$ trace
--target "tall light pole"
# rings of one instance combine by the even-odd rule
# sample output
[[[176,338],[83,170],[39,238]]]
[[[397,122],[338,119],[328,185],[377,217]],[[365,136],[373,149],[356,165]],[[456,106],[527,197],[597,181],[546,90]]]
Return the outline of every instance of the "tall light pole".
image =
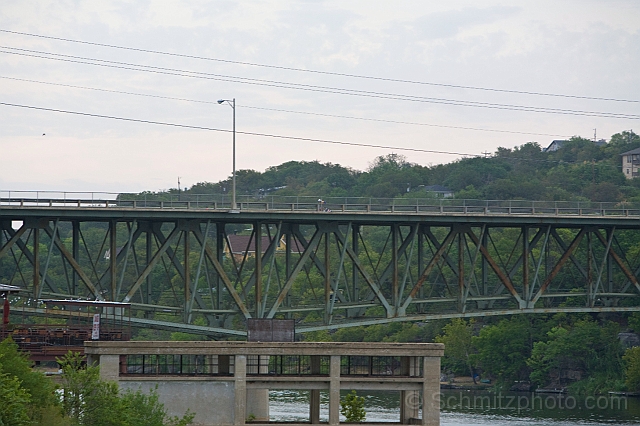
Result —
[[[227,103],[232,108],[233,112],[233,149],[232,147],[233,155],[232,187],[232,210],[237,210],[236,197],[236,131],[235,108],[235,97],[231,100],[223,99],[217,100],[218,104]]]

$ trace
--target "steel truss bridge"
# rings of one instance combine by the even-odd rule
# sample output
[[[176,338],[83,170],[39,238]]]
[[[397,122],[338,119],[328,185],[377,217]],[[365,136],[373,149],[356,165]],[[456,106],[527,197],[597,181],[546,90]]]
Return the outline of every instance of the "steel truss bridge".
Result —
[[[445,209],[416,203],[404,205],[330,205],[332,212],[321,211],[315,203],[303,205],[247,203],[238,212],[221,205],[159,204],[153,206],[132,201],[62,199],[0,199],[0,282],[23,288],[13,305],[33,314],[43,313],[41,299],[70,298],[131,302],[134,326],[210,335],[246,335],[246,318],[295,318],[298,332],[403,321],[529,313],[568,312],[619,312],[640,310],[640,211],[611,206],[567,209],[497,205],[461,206]]]

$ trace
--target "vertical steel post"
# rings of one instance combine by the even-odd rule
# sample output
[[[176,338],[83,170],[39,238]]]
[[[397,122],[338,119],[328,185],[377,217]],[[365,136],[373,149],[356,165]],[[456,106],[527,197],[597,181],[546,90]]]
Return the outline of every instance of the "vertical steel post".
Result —
[[[424,269],[424,249],[423,245],[424,241],[424,226],[419,223],[417,235],[418,240],[417,242],[418,244],[417,257],[418,255],[417,264],[418,271],[417,276],[420,277]],[[418,295],[419,299],[424,299],[424,286],[421,286]],[[421,303],[416,305],[419,313],[424,313],[424,305],[425,304]]]
[[[34,298],[38,299],[37,298],[40,293],[40,251],[39,247],[40,241],[40,230],[37,224],[33,231],[33,251],[34,249],[33,258],[33,284]]]
[[[522,264],[523,284],[523,295],[526,303],[528,304],[530,300],[529,293],[530,295],[529,270],[529,247],[528,228],[527,226],[523,226],[521,231],[523,240]],[[527,308],[530,306],[526,306]]]
[[[257,221],[254,225],[255,239],[255,312],[256,318],[262,318],[262,290],[263,292],[262,283],[262,223]]]
[[[218,222],[216,225],[216,259],[221,266],[223,263],[224,246],[225,236],[225,224],[222,222]],[[221,275],[218,273],[216,273],[216,294],[215,309],[220,309],[221,303],[222,289],[224,284]]]
[[[285,269],[284,273],[285,277],[284,282],[287,282],[290,276],[291,270],[291,247],[292,237],[291,239],[292,232],[291,225],[290,225],[285,235]],[[288,291],[284,301],[284,307],[290,307],[290,294]],[[287,320],[292,318],[292,313],[287,311],[286,316]]]
[[[458,232],[458,293],[458,308],[459,312],[464,312],[464,232]]]
[[[80,226],[80,222],[75,219],[72,223],[72,256],[75,261],[79,264],[80,263],[79,254]],[[71,295],[76,297],[78,288],[79,276],[75,268],[71,268]]]
[[[484,297],[489,295],[488,284],[488,261],[486,256],[482,256],[481,259],[482,288]],[[487,225],[486,231],[483,235],[481,239],[481,246],[483,247],[488,251],[487,243],[488,241],[488,236],[490,228]]]
[[[117,300],[117,280],[116,273],[117,275],[116,267],[117,259],[116,232],[117,222],[113,220],[109,222],[109,245],[110,255],[109,264],[110,276],[111,298],[112,302]]]
[[[352,262],[352,302],[356,303],[359,299],[359,273],[356,262]],[[359,254],[359,247],[360,225],[353,225],[352,230],[352,249],[355,257],[357,258]]]
[[[190,246],[189,229],[185,228],[183,232],[184,236],[184,259],[183,263],[184,275],[184,295],[183,310],[184,322],[188,321],[189,302],[191,298],[190,279],[189,256]]]
[[[146,246],[145,251],[146,249],[145,257],[146,255],[145,264],[145,268],[151,262],[152,256],[152,225],[147,223],[146,238]],[[152,298],[152,287],[150,274],[145,278],[146,286],[146,302],[142,302],[144,303],[151,304]]]
[[[331,286],[330,273],[330,260],[329,249],[330,245],[329,230],[326,230],[324,234],[324,240],[325,244],[324,251],[325,277],[325,288],[324,292],[325,298],[325,315],[324,313],[325,324],[328,324],[330,315]]]
[[[592,238],[592,233],[587,231],[587,282],[587,294],[588,294],[586,307],[593,306],[594,293],[593,282],[593,258],[592,260],[593,255]]]
[[[394,314],[397,315],[400,300],[399,299],[398,290],[399,292],[399,284],[398,257],[398,232],[399,232],[397,224],[391,225],[392,241],[392,284],[392,304],[394,308]]]
[[[613,267],[612,263],[613,257],[611,252],[612,250],[611,248],[607,253],[607,259],[606,263],[607,273],[607,284],[606,288],[609,293],[613,293]],[[612,236],[613,230],[608,227],[606,231],[607,237],[607,241],[613,241]]]

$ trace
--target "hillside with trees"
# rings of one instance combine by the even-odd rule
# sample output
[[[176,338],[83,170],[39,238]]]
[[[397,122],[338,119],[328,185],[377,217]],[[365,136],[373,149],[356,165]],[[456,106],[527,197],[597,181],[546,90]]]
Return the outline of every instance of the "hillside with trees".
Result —
[[[632,131],[624,131],[613,135],[608,143],[602,146],[584,138],[574,137],[564,143],[557,151],[545,152],[540,144],[531,142],[512,148],[498,148],[494,154],[486,157],[462,158],[447,164],[423,165],[408,162],[404,155],[390,154],[374,158],[367,170],[359,171],[338,164],[300,161],[290,161],[268,168],[263,172],[252,170],[238,170],[237,175],[237,194],[259,197],[266,195],[287,195],[321,197],[372,197],[383,198],[406,197],[427,197],[424,186],[441,185],[453,191],[456,198],[505,200],[510,199],[530,200],[615,202],[622,201],[640,201],[640,180],[625,178],[621,166],[621,153],[640,147],[640,136]],[[147,196],[210,194],[230,194],[231,178],[216,183],[203,182],[181,191],[174,189],[156,193],[146,192]]]

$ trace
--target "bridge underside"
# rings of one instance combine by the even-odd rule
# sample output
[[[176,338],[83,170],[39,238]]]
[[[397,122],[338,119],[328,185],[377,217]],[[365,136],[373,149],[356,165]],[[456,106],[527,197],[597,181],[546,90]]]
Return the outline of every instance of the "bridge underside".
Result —
[[[21,286],[21,299],[12,302],[33,314],[41,313],[39,300],[54,298],[76,298],[131,302],[134,324],[144,327],[212,335],[245,334],[247,318],[295,318],[298,332],[380,323],[535,312],[607,312],[640,310],[640,225],[637,218],[602,218],[515,217],[459,215],[303,213],[167,211],[121,209],[0,208],[0,283]]]

